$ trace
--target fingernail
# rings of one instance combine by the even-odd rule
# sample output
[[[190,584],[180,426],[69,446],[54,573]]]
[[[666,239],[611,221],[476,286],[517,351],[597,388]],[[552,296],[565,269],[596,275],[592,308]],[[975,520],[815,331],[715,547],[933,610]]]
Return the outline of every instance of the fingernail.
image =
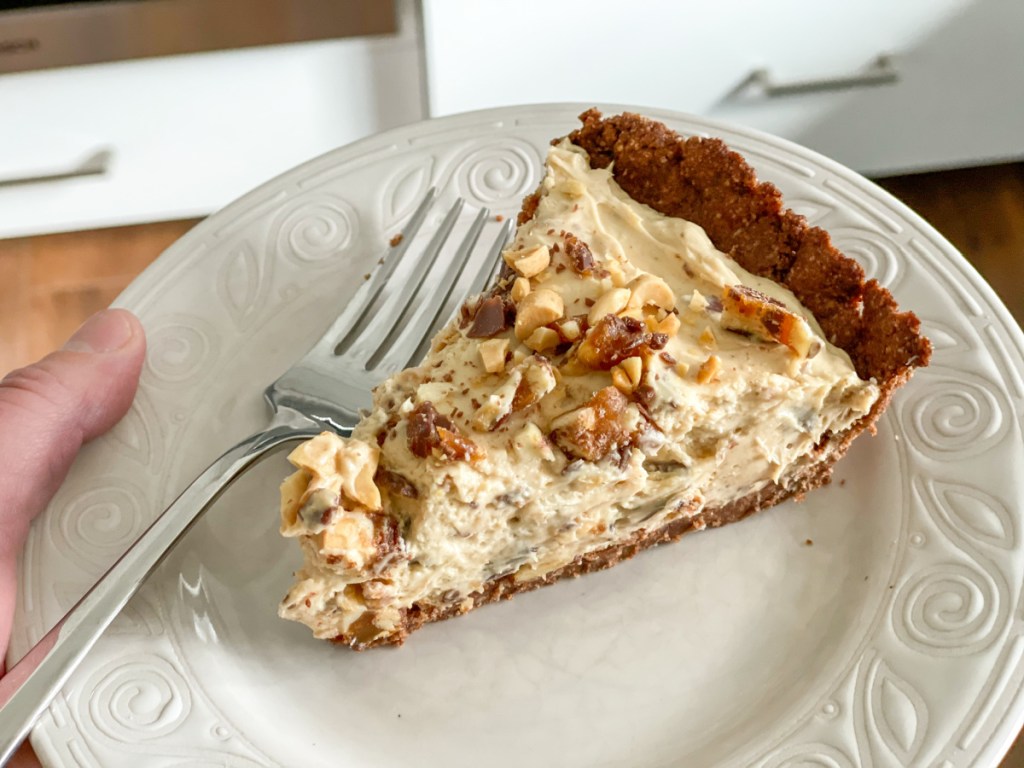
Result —
[[[126,312],[114,310],[104,310],[90,317],[74,334],[62,348],[67,351],[98,353],[110,352],[120,349],[132,338],[133,328],[129,322]]]

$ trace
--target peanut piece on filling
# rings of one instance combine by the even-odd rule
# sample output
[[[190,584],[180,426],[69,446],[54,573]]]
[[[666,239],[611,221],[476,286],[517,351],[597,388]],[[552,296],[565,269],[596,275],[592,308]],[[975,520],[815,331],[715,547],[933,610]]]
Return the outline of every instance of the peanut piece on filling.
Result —
[[[583,183],[575,179],[567,179],[558,186],[558,190],[567,197],[574,199],[578,199],[583,197],[586,191]]]
[[[615,258],[608,258],[602,263],[602,267],[608,272],[612,285],[616,287],[624,287],[627,281],[620,263]]]
[[[526,346],[535,351],[539,352],[554,348],[559,344],[560,340],[559,334],[551,328],[545,327],[541,327],[534,330],[528,338],[524,342]]]
[[[580,337],[581,331],[579,322],[575,320],[567,320],[559,325],[563,336],[569,341],[575,341]]]
[[[634,356],[622,361],[619,365],[625,371],[634,387],[639,385],[642,377],[643,369],[643,363],[642,358],[638,356]]]
[[[631,393],[635,388],[630,381],[628,376],[620,366],[615,366],[610,370],[613,385],[619,390],[627,394]]]
[[[707,383],[716,377],[721,368],[721,362],[717,355],[710,355],[707,359],[700,367],[697,374],[697,381],[702,384]]]
[[[535,330],[561,318],[564,311],[563,299],[559,294],[549,289],[540,288],[527,295],[519,304],[515,324],[515,336],[521,341],[525,341]]]
[[[588,316],[588,321],[590,325],[594,325],[601,319],[607,315],[612,314],[616,314],[625,309],[630,297],[630,291],[625,288],[612,288],[597,299],[589,311]]]
[[[681,324],[679,317],[673,313],[668,313],[664,319],[656,323],[653,332],[662,333],[670,337],[674,337],[679,331]]]
[[[486,340],[480,343],[479,348],[480,355],[485,369],[488,373],[501,373],[505,368],[505,360],[509,345],[509,340],[504,338]]]
[[[670,287],[662,278],[649,274],[639,276],[630,282],[626,287],[630,289],[630,296],[627,306],[631,308],[642,308],[646,306],[654,306],[666,310],[672,310],[675,305],[675,297]]]
[[[641,381],[643,372],[643,360],[638,356],[634,356],[626,359],[611,369],[612,381],[616,388],[627,394],[632,393],[639,385]]]
[[[531,289],[529,279],[524,277],[517,277],[513,284],[510,292],[510,296],[513,302],[518,303],[530,293]]]
[[[527,249],[510,251],[506,251],[502,256],[508,265],[522,276],[528,278],[536,276],[549,266],[551,262],[549,248],[545,245],[539,245]]]

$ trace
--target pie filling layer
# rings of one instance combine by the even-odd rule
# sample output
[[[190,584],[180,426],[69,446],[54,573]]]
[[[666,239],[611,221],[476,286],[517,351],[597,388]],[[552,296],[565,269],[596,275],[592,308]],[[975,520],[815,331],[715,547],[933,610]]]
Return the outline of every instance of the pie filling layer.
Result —
[[[306,559],[280,609],[281,616],[307,624],[318,638],[338,639],[360,648],[400,631],[408,611],[429,606],[456,612],[474,607],[473,597],[497,578],[531,581],[642,531],[651,531],[787,480],[828,453],[830,436],[842,433],[868,414],[880,394],[875,382],[859,379],[847,354],[827,341],[814,318],[786,288],[743,270],[693,223],[661,214],[629,197],[606,169],[591,168],[586,152],[565,139],[550,149],[536,209],[503,254],[508,269],[493,292],[473,301],[438,335],[424,364],[388,379],[374,392],[374,408],[347,440],[327,432],[297,447],[288,458],[297,469],[282,486],[282,535],[299,538]]]

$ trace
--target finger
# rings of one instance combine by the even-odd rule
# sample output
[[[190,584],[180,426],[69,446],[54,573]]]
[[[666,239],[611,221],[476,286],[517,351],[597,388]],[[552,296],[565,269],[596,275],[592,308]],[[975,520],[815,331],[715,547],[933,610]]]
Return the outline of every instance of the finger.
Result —
[[[0,383],[0,559],[17,552],[23,542],[32,518],[47,505],[66,475],[81,445],[111,428],[128,409],[134,397],[145,352],[144,334],[138,320],[126,310],[107,310],[92,316],[61,350],[28,367],[10,373]]]

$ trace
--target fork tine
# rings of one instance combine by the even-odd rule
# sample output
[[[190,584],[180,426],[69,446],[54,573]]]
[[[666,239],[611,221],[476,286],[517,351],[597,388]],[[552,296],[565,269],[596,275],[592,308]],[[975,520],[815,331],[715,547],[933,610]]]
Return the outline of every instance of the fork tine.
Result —
[[[514,229],[514,221],[508,218],[503,225],[490,250],[486,260],[478,272],[468,290],[467,295],[471,296],[484,290],[493,280],[496,276],[501,262],[499,258],[502,251],[509,241]]]
[[[334,354],[342,354],[358,337],[376,315],[367,311],[374,305],[397,266],[403,260],[437,196],[436,188],[431,186],[401,233],[402,240],[373,276],[366,295],[366,299],[346,308],[334,323],[335,327],[347,330],[342,338],[335,343]]]
[[[397,323],[380,323],[381,317],[407,317],[413,296],[421,287],[427,274],[433,267],[441,253],[442,249],[457,221],[465,203],[461,198],[457,198],[427,245],[412,264],[411,273],[404,275],[401,283],[377,305],[373,306],[350,335],[351,340],[342,349],[340,345],[334,353],[355,359],[363,367],[371,354],[377,349],[384,337],[388,336]]]
[[[489,209],[481,208],[453,256],[448,268],[438,284],[432,285],[422,284],[422,288],[433,294],[428,300],[437,307],[432,315],[427,314],[430,319],[425,331],[410,330],[409,322],[420,308],[419,304],[414,300],[408,302],[390,332],[366,363],[366,370],[374,370],[386,356],[400,356],[409,345],[418,346],[425,336],[429,341],[438,318],[444,310],[454,289],[468,264],[475,245],[490,214]],[[401,342],[399,340],[410,331],[411,338]]]
[[[443,324],[447,322],[462,301],[483,291],[492,281],[497,274],[501,261],[500,256],[512,233],[514,226],[512,220],[507,220],[502,227],[467,290],[452,296],[452,291],[449,291],[449,301],[436,314],[430,326],[411,355],[405,362],[403,368],[417,364],[425,357],[434,336]],[[456,286],[453,281],[452,289]]]

